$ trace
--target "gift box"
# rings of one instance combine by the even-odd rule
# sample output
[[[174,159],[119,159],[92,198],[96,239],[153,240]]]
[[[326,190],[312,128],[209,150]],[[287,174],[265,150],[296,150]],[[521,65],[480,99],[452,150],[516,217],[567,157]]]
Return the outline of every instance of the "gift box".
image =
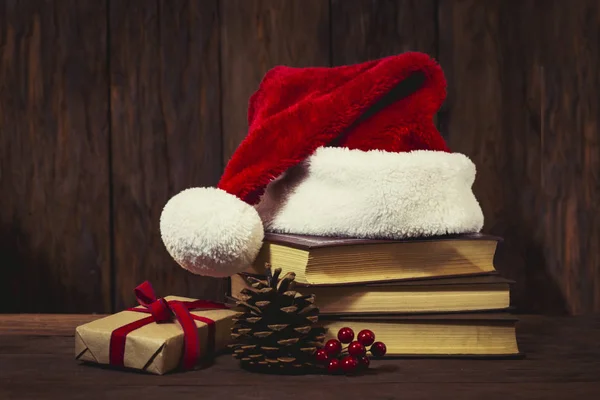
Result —
[[[77,360],[140,370],[160,375],[179,368],[190,369],[197,365],[199,361],[213,356],[217,352],[225,348],[230,342],[233,317],[236,313],[228,308],[225,304],[174,296],[157,299],[151,286],[147,281],[135,289],[136,296],[140,305],[77,327],[75,334],[75,356]]]

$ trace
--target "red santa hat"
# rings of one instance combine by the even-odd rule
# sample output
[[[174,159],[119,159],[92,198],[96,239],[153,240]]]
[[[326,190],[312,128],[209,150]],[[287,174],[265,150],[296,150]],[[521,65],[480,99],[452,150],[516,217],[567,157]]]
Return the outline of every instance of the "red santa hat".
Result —
[[[250,100],[248,114],[249,132],[230,160],[216,188],[190,188],[176,195],[165,205],[160,222],[162,239],[169,253],[183,268],[200,275],[219,277],[230,276],[250,266],[261,248],[265,231],[310,235],[394,239],[476,232],[484,225],[482,211],[472,191],[476,167],[465,155],[451,152],[433,123],[433,118],[445,99],[446,83],[441,67],[426,54],[411,52],[355,65],[336,67],[295,68],[280,66],[269,71]]]

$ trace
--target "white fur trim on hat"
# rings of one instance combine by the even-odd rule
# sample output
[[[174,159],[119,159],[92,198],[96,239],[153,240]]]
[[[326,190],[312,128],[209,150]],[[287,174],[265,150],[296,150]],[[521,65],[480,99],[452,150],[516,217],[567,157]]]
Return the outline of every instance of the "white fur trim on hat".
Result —
[[[254,208],[233,195],[216,188],[192,188],[181,192],[169,200],[161,214],[160,227],[162,239],[170,255],[184,268],[196,274],[215,277],[227,277],[242,271],[252,264],[261,247],[264,236],[264,229],[259,216]]]
[[[351,150],[345,148],[321,147],[306,162],[288,171],[281,177],[269,185],[261,201],[256,207],[267,231],[311,235],[395,239],[426,236],[479,232],[483,225],[483,213],[472,191],[476,170],[475,166],[465,155],[435,151],[416,151],[405,153]]]

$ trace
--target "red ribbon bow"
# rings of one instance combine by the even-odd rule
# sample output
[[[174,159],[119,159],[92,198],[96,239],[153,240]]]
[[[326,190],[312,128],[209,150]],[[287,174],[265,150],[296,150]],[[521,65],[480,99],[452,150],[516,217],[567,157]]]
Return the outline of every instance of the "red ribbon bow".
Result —
[[[184,369],[192,369],[200,357],[200,345],[195,320],[208,324],[208,338],[207,353],[213,353],[215,342],[215,321],[208,318],[191,314],[189,310],[202,309],[224,309],[228,308],[225,304],[216,302],[202,300],[190,301],[181,301],[173,300],[167,301],[163,298],[157,299],[150,283],[146,281],[135,288],[135,293],[138,303],[144,308],[129,308],[128,311],[147,313],[152,315],[115,329],[111,334],[109,356],[109,364],[116,366],[124,366],[124,358],[126,339],[127,335],[133,331],[151,323],[168,323],[173,322],[173,316],[177,319],[183,330],[184,336],[184,349],[182,363]]]

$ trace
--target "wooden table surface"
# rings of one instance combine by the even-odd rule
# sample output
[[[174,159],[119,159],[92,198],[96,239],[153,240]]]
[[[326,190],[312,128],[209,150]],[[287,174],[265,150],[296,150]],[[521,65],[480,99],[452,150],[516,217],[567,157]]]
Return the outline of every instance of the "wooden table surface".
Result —
[[[205,369],[157,376],[85,365],[73,360],[73,334],[75,326],[100,316],[80,315],[0,315],[0,399],[186,399],[327,399],[579,399],[600,399],[600,317],[557,317],[523,316],[518,328],[519,347],[528,355],[524,360],[491,360],[419,359],[382,361],[374,362],[368,374],[353,377],[333,376],[274,376],[250,373],[240,370],[229,354],[218,357],[213,365]]]

